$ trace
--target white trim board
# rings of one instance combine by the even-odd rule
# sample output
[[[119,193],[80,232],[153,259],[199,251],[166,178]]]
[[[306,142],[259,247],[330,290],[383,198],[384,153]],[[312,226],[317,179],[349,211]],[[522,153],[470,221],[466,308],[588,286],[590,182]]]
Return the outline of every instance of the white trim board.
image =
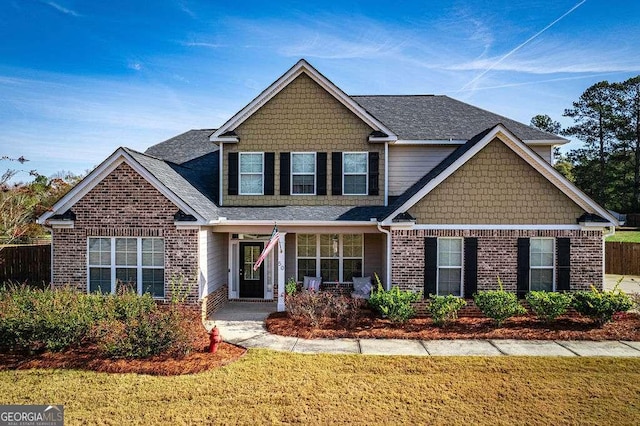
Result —
[[[262,92],[252,101],[232,117],[210,136],[210,141],[215,142],[238,142],[239,138],[230,136],[222,136],[223,134],[236,128],[246,120],[293,81],[303,72],[340,102],[374,130],[381,131],[389,136],[385,138],[370,137],[370,141],[377,142],[393,141],[397,139],[397,136],[381,122],[371,115],[363,108],[347,95],[339,88],[315,69],[305,60],[301,59],[290,69]]]
[[[453,224],[439,225],[435,224],[431,225],[425,224],[417,224],[410,227],[397,227],[397,229],[433,230],[580,230],[584,228],[579,225],[554,225],[516,224],[512,225],[472,224]],[[395,229],[396,227],[392,225],[390,229]]]
[[[124,148],[120,147],[97,167],[69,192],[53,205],[50,211],[45,213],[37,219],[37,223],[42,224],[52,216],[59,213],[63,213],[69,209],[118,167],[124,162],[139,174],[157,190],[170,201],[185,213],[190,214],[197,218],[198,222],[191,222],[190,225],[198,225],[205,224],[206,220],[202,217],[185,202],[167,188],[132,157]]]
[[[494,139],[498,138],[518,155],[546,178],[555,186],[585,211],[594,212],[611,222],[602,224],[602,226],[615,226],[619,223],[611,214],[592,200],[583,192],[565,178],[548,163],[502,125],[498,124],[486,135],[452,164],[428,183],[419,191],[384,219],[383,224],[387,226],[393,225],[392,219],[398,214],[405,212],[413,206],[484,148]]]

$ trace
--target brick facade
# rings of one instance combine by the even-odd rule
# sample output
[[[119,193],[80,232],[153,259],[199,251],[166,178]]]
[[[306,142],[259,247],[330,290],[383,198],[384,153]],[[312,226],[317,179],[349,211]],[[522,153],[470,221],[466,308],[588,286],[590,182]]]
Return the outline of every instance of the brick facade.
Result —
[[[228,301],[228,285],[223,285],[208,295],[204,297],[202,302],[203,306],[203,319],[208,319]]]
[[[530,230],[392,230],[392,283],[403,289],[422,291],[424,287],[424,272],[425,258],[424,241],[426,237],[478,237],[478,290],[490,290],[498,288],[497,277],[499,276],[506,290],[515,292],[517,284],[517,239],[523,237],[568,237],[571,241],[571,254],[570,287],[573,291],[589,289],[592,284],[601,289],[603,277],[603,248],[601,231],[561,230],[557,231],[541,230],[536,231]]]
[[[496,138],[410,209],[409,213],[417,218],[417,223],[434,224],[573,224],[585,212],[537,170],[520,157],[500,140]]]
[[[384,203],[384,144],[369,143],[368,138],[372,129],[318,84],[305,74],[301,74],[293,81],[252,115],[235,130],[240,140],[238,143],[225,143],[223,147],[223,204],[227,206],[240,205],[246,206],[255,205],[379,205]],[[380,191],[378,196],[331,196],[332,152],[351,152],[379,152],[379,185]],[[280,152],[327,152],[327,196],[294,195],[286,196],[280,195]],[[275,152],[274,176],[274,196],[256,196],[228,195],[228,152]]]
[[[72,209],[76,216],[73,229],[53,229],[53,287],[70,286],[84,292],[87,292],[87,238],[91,236],[100,237],[164,237],[165,253],[165,299],[170,299],[172,284],[182,286],[180,294],[188,293],[187,302],[198,303],[197,269],[198,265],[198,229],[177,229],[174,223],[174,215],[179,209],[126,163],[122,163],[76,203]]]

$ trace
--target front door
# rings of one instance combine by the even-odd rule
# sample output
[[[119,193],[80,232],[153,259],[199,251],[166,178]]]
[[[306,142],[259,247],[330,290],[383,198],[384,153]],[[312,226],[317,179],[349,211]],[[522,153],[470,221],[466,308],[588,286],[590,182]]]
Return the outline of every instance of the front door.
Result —
[[[241,242],[239,246],[240,252],[239,288],[239,298],[264,298],[264,262],[255,272],[252,268],[262,251],[263,247],[263,242]]]

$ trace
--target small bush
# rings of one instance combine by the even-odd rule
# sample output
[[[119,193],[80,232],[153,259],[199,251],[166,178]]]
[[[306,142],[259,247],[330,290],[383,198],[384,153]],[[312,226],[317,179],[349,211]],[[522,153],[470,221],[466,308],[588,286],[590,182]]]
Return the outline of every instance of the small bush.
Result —
[[[297,291],[297,287],[298,285],[296,281],[293,277],[290,277],[286,283],[285,286],[285,291],[286,295],[292,295]]]
[[[358,300],[324,291],[304,291],[285,296],[286,309],[290,316],[303,324],[314,327],[318,327],[324,324],[329,320],[333,320],[350,324],[354,323],[360,314],[360,305]]]
[[[64,289],[55,291],[48,289],[38,289],[26,286],[10,285],[0,290],[0,344],[3,348],[29,352],[45,350],[54,351],[60,351],[69,347],[78,346],[84,342],[94,322],[103,315],[102,300],[97,296],[85,295],[69,289]]]
[[[122,320],[109,319],[99,322],[96,326],[95,333],[98,337],[98,348],[104,355],[114,358],[143,358],[164,353],[176,356],[186,355],[191,349],[188,336],[185,332],[185,324],[186,319],[178,309],[156,308],[149,312],[140,312],[135,316]]]
[[[187,317],[176,303],[160,310],[150,295],[139,296],[123,288],[117,295],[84,294],[71,289],[45,290],[35,289],[25,286],[4,286],[0,291],[0,350],[35,351],[60,351],[86,344],[96,344],[105,355],[116,357],[144,357],[160,353],[182,354],[191,350],[190,330],[194,330],[195,319]]]
[[[369,305],[383,316],[388,318],[393,322],[402,323],[407,321],[415,316],[415,310],[410,303],[419,301],[422,297],[422,293],[417,293],[410,291],[402,291],[395,285],[390,291],[385,291],[382,286],[379,279],[376,274],[377,289],[372,292],[369,301]]]
[[[429,296],[430,302],[426,309],[437,326],[443,326],[449,321],[457,319],[457,311],[467,304],[464,299],[452,295],[438,296],[432,294]]]
[[[590,291],[581,291],[573,293],[573,300],[572,304],[573,308],[581,314],[590,318],[600,325],[602,325],[610,321],[615,313],[628,311],[633,305],[631,298],[616,287],[611,291],[598,291],[593,285]]]
[[[526,299],[535,315],[540,319],[548,323],[555,321],[557,318],[565,313],[569,307],[572,301],[571,295],[563,293],[540,291],[533,291],[526,294]]]
[[[499,290],[483,291],[476,293],[473,297],[475,303],[485,316],[494,320],[497,327],[501,326],[506,319],[513,316],[526,313],[526,309],[519,304],[516,294],[504,291],[502,282],[498,276]]]

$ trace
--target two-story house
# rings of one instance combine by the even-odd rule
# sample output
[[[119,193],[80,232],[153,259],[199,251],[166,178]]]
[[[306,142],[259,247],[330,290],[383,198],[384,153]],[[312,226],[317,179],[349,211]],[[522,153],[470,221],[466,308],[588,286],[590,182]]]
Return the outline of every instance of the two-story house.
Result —
[[[72,285],[82,291],[114,292],[118,282],[133,283],[139,292],[149,292],[158,299],[168,299],[181,285],[192,303],[205,298],[210,312],[229,299],[278,300],[278,309],[284,309],[284,283],[290,278],[321,277],[326,289],[348,287],[353,278],[377,273],[386,287],[393,285],[412,290],[469,297],[478,290],[496,288],[498,275],[507,289],[522,294],[533,288],[552,291],[584,289],[603,282],[603,233],[617,220],[551,167],[552,148],[567,140],[445,96],[349,96],[302,59],[217,130],[192,130],[149,148],[144,154],[120,147],[39,220],[51,227],[53,236],[53,286]],[[253,266],[277,223],[281,241],[256,271]]]

